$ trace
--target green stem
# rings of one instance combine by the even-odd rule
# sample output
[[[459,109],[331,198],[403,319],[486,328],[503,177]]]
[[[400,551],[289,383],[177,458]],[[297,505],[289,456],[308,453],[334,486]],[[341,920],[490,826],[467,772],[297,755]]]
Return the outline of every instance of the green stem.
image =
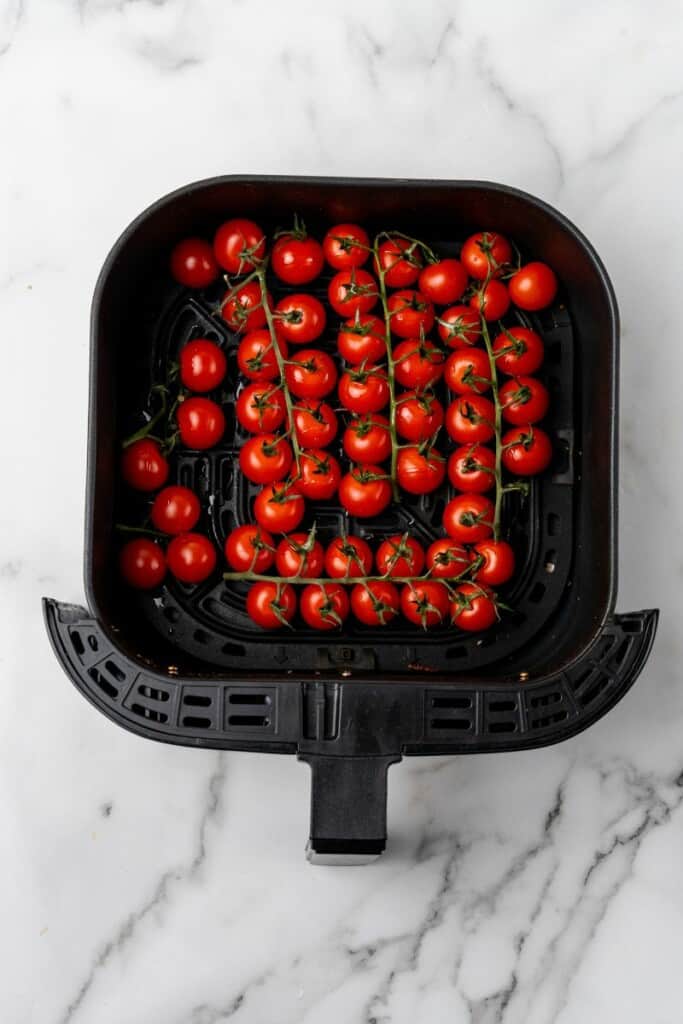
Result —
[[[385,277],[386,271],[380,268],[379,253],[379,241],[383,237],[380,233],[375,239],[373,247],[375,268],[379,276],[380,296],[385,326],[385,338],[387,361],[387,379],[389,390],[390,412],[391,462],[390,476],[394,501],[399,503],[400,495],[397,480],[397,464],[399,444],[396,426],[396,405],[395,392],[396,388],[395,375],[395,362],[393,358],[393,353]]]
[[[385,575],[329,577],[319,578],[306,578],[301,576],[283,577],[271,575],[254,573],[249,571],[224,573],[222,578],[227,581],[246,582],[270,582],[278,584],[344,584],[348,585],[365,584],[372,582],[390,582],[396,584],[413,584],[421,582],[431,581],[443,583],[447,587],[456,584],[469,576],[477,562],[472,562],[458,576],[434,578],[429,570],[421,576],[414,576],[400,577]]]
[[[502,482],[502,446],[501,442],[502,430],[502,410],[499,395],[499,387],[496,360],[485,317],[480,313],[482,335],[489,359],[491,378],[491,387],[495,410],[494,428],[495,432],[495,499],[493,529],[494,540],[500,540],[501,524],[501,512],[502,498],[504,490]]]

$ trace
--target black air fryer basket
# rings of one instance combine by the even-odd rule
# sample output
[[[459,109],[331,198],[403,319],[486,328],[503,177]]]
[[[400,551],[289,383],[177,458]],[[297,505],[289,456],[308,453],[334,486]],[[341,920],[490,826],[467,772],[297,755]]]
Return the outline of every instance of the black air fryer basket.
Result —
[[[386,837],[386,780],[388,766],[403,756],[507,751],[547,745],[574,735],[606,713],[630,688],[648,656],[656,628],[657,611],[613,614],[616,588],[616,523],[618,316],[612,286],[594,250],[572,224],[542,201],[505,186],[478,182],[226,177],[200,182],[165,197],[138,217],[115,244],[98,279],[92,309],[89,443],[85,581],[89,609],[45,600],[45,617],[55,652],[72,681],[91,702],[116,723],[147,738],[198,747],[294,754],[312,766],[312,794],[309,857],[318,862],[363,862],[383,851]],[[297,212],[315,235],[342,221],[359,221],[370,230],[397,229],[423,239],[443,254],[456,254],[463,239],[475,230],[496,228],[555,269],[563,287],[554,307],[522,321],[541,331],[547,352],[542,376],[552,395],[551,411],[545,424],[556,452],[551,470],[533,481],[528,497],[506,496],[505,522],[510,522],[519,570],[506,600],[515,611],[481,636],[445,629],[424,633],[403,622],[376,631],[350,624],[335,636],[305,631],[264,633],[250,623],[244,609],[245,586],[223,581],[220,563],[213,577],[195,588],[168,579],[158,593],[133,593],[118,580],[116,522],[140,520],[140,507],[117,481],[121,439],[134,428],[150,387],[188,339],[201,335],[218,341],[228,354],[228,382],[235,382],[235,338],[213,315],[204,297],[197,298],[175,284],[168,273],[168,253],[180,237],[211,234],[226,216],[248,216],[270,233]],[[253,489],[233,467],[243,436],[228,405],[226,440],[211,452],[182,452],[172,461],[172,475],[204,497],[204,529],[220,550],[231,528],[248,520]],[[445,490],[394,505],[378,520],[356,522],[328,504],[315,511],[323,540],[345,528],[370,539],[410,529],[423,542],[435,537],[448,494]]]

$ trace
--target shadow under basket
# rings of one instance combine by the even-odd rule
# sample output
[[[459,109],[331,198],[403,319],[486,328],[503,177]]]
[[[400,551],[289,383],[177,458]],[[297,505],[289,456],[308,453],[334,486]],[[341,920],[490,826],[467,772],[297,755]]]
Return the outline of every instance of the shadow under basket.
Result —
[[[46,624],[55,652],[74,684],[105,716],[143,737],[189,746],[293,754],[312,765],[312,795],[308,858],[317,863],[363,863],[380,854],[386,843],[386,769],[403,756],[508,751],[548,745],[574,735],[606,713],[627,691],[645,664],[656,632],[656,610],[615,615],[618,314],[610,280],[590,244],[561,214],[529,195],[492,183],[345,179],[226,177],[193,184],[158,201],[132,223],[113,248],[98,279],[92,308],[89,441],[85,582],[89,609],[44,600]],[[244,612],[245,585],[225,583],[220,564],[209,581],[191,589],[169,579],[154,593],[132,593],[118,579],[116,522],[139,522],[149,503],[119,485],[120,440],[137,427],[150,391],[188,339],[202,335],[218,341],[228,357],[226,439],[210,452],[181,452],[171,460],[171,481],[195,488],[205,506],[200,526],[221,550],[229,530],[250,519],[254,490],[234,468],[234,457],[245,438],[231,411],[236,380],[235,337],[210,311],[221,290],[191,296],[169,278],[167,254],[180,237],[210,236],[219,222],[235,214],[256,219],[270,236],[297,212],[314,235],[341,221],[359,221],[371,231],[397,229],[422,239],[445,255],[456,255],[464,239],[478,228],[495,228],[515,240],[523,255],[547,261],[557,272],[562,288],[553,308],[518,319],[542,333],[547,354],[541,376],[551,393],[551,410],[544,424],[554,444],[551,470],[532,482],[528,497],[507,496],[504,512],[519,571],[503,597],[514,611],[481,636],[445,628],[426,633],[402,621],[379,631],[351,623],[332,636],[298,628],[270,635],[256,629]],[[375,521],[356,521],[329,501],[314,509],[323,542],[345,529],[373,541],[408,529],[425,544],[438,535],[448,487],[433,494],[403,501]],[[319,345],[334,351],[335,323]],[[287,290],[271,281],[276,299]]]

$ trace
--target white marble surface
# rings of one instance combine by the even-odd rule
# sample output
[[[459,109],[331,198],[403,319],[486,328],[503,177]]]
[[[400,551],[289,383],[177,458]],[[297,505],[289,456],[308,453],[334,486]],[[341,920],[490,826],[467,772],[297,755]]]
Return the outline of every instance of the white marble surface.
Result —
[[[211,2],[207,0],[0,0],[0,191],[4,213],[0,247],[2,498],[0,504],[0,860],[3,878],[0,924],[0,1018],[10,1024],[409,1024],[678,1024],[681,1019],[680,951],[683,939],[683,692],[680,685],[681,491],[681,167],[683,159],[683,27],[677,0],[483,2]],[[304,862],[309,770],[292,759],[206,753],[149,744],[111,726],[72,690],[49,649],[40,618],[40,595],[80,602],[89,300],[98,268],[119,230],[152,199],[182,183],[222,171],[492,178],[521,186],[556,204],[585,230],[606,260],[623,314],[620,610],[660,605],[664,613],[654,654],[634,692],[598,726],[560,747],[527,754],[404,763],[390,771],[389,849],[382,861],[369,869],[313,869]]]

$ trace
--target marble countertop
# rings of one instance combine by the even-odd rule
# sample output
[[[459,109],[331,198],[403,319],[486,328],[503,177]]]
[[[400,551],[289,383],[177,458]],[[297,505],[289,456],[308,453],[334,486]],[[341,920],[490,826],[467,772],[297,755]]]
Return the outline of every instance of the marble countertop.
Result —
[[[676,1024],[681,1020],[680,952],[683,935],[683,691],[680,683],[681,635],[674,613],[681,599],[683,495],[674,451],[683,425],[676,391],[683,372],[679,306],[683,257],[679,176],[683,157],[683,26],[678,3],[461,2],[325,4],[195,0],[0,0],[1,245],[3,494],[0,506],[0,754],[2,909],[0,917],[1,1017],[12,1024],[429,1024]],[[615,284],[623,317],[619,610],[659,606],[664,612],[654,653],[633,692],[596,727],[559,747],[521,754],[404,762],[389,772],[389,850],[377,864],[363,869],[313,869],[305,861],[309,769],[293,759],[175,749],[141,741],[96,714],[68,683],[49,648],[39,613],[42,594],[82,603],[82,546],[89,302],[99,266],[120,229],[154,198],[190,180],[228,172],[489,178],[522,187],[555,204],[584,230],[604,258]]]

